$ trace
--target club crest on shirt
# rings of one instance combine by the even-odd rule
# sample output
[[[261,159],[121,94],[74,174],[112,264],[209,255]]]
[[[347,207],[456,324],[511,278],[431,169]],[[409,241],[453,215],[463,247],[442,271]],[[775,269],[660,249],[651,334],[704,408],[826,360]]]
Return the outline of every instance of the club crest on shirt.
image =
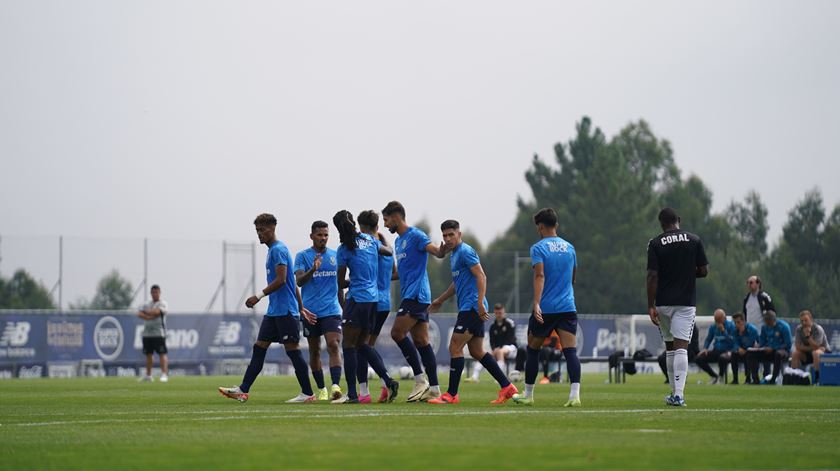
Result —
[[[330,262],[332,265],[336,265],[337,264],[337,260],[335,256],[330,256]]]

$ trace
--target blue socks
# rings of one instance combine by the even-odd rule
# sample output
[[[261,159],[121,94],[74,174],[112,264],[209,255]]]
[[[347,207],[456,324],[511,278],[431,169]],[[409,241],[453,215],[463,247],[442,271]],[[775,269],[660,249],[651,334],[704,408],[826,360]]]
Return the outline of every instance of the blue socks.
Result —
[[[533,349],[531,347],[527,347],[527,356],[525,370],[525,385],[535,385],[536,379],[538,372],[539,354],[539,350]]]
[[[322,390],[325,386],[324,381],[324,375],[322,370],[312,370],[312,375],[316,383],[317,388]]]
[[[495,360],[490,353],[486,353],[480,360],[481,365],[489,372],[502,388],[509,386],[510,382]]]
[[[406,360],[408,364],[412,369],[415,376],[422,374],[422,370],[418,350],[410,338],[407,336],[397,343],[397,344]]]
[[[309,379],[309,373],[307,364],[303,358],[300,350],[286,350],[287,355],[293,364],[296,376],[300,385],[302,393],[311,396],[313,393]]]
[[[417,349],[422,359],[424,368],[429,379],[430,386],[438,386],[439,384],[437,374],[437,364],[434,352],[430,344]]]
[[[246,393],[249,392],[250,387],[253,383],[260,372],[263,366],[267,350],[254,345],[252,352],[252,357],[244,375],[243,380],[240,386],[240,390]]]
[[[352,399],[357,399],[358,397],[356,389],[357,362],[356,348],[351,347],[344,347],[343,349],[345,378],[347,385],[347,395]]]
[[[461,356],[456,358],[451,358],[449,384],[447,392],[453,397],[458,394],[458,390],[461,377],[465,364],[465,359]]]
[[[330,374],[332,382],[332,384],[336,384],[336,385],[340,383],[342,368],[341,366],[334,366],[330,367]]]
[[[576,347],[570,347],[562,350],[566,362],[570,383],[580,383],[581,373],[581,364],[577,354]]]

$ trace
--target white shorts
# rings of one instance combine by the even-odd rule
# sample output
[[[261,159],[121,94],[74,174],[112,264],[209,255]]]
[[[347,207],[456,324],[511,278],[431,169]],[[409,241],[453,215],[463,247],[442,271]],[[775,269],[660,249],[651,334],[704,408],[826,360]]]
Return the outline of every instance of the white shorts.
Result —
[[[675,339],[690,341],[692,336],[696,312],[696,307],[692,306],[657,306],[656,308],[659,318],[659,327],[662,337],[665,342],[671,342]]]
[[[504,345],[498,348],[503,352],[503,353],[505,357],[511,359],[515,359],[516,357],[517,351],[517,347],[514,345]]]

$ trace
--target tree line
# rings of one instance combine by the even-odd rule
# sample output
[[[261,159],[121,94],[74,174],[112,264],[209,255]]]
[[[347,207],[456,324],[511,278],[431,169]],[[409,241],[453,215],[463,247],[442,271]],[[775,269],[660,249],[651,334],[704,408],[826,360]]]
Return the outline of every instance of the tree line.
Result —
[[[581,118],[573,138],[554,147],[554,165],[549,165],[535,155],[524,175],[532,194],[530,199],[517,198],[517,214],[505,232],[484,248],[467,230],[463,238],[479,252],[488,280],[488,301],[504,303],[509,311],[516,310],[516,298],[522,311],[529,311],[532,304],[531,270],[527,259],[530,246],[538,239],[531,217],[541,207],[554,207],[559,217],[559,233],[577,249],[579,267],[575,292],[579,313],[645,313],[646,307],[644,280],[647,241],[659,232],[656,215],[663,206],[674,207],[681,216],[683,228],[702,237],[710,261],[711,275],[698,284],[698,313],[709,314],[719,306],[731,314],[741,309],[748,275],[760,274],[782,317],[794,316],[802,309],[810,309],[816,317],[840,318],[840,223],[840,204],[828,212],[818,189],[808,190],[788,215],[780,240],[770,249],[767,240],[767,209],[756,190],[748,190],[742,201],[732,201],[720,214],[712,211],[712,192],[697,175],[684,176],[675,162],[671,143],[656,136],[644,119],[628,124],[610,139],[586,117]],[[20,269],[9,279],[0,278],[0,308],[54,308],[49,292]],[[126,309],[131,301],[132,285],[114,270],[100,281],[93,299],[70,304],[74,309]],[[449,261],[430,258],[428,269],[433,296],[443,292],[451,281]],[[437,225],[422,221],[416,225],[431,235],[439,231]],[[451,299],[442,309],[452,311],[456,308]],[[515,283],[517,268],[521,279]]]

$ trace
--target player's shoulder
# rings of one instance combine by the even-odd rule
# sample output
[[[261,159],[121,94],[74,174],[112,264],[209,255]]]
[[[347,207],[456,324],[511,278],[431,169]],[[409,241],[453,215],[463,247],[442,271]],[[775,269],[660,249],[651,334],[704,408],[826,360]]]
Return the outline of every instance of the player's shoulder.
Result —
[[[511,327],[513,327],[515,326],[515,322],[510,318],[505,317],[507,318],[504,319],[504,323]]]

